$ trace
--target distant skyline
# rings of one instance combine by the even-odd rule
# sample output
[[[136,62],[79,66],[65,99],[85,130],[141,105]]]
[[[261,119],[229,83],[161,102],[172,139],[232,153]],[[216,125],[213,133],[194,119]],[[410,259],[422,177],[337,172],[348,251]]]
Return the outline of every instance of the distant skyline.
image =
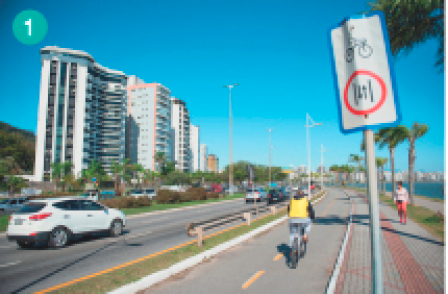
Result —
[[[0,3],[0,36],[2,41],[0,102],[0,120],[23,129],[36,131],[41,66],[39,48],[53,45],[88,52],[103,66],[137,76],[149,83],[155,81],[169,87],[173,96],[185,101],[191,115],[191,123],[201,127],[201,144],[207,144],[209,153],[218,155],[220,168],[225,167],[229,161],[228,90],[222,85],[240,83],[232,91],[233,133],[233,161],[244,160],[268,165],[269,141],[267,129],[272,128],[272,162],[274,166],[308,165],[306,144],[305,119],[307,111],[315,121],[324,125],[310,129],[312,171],[321,164],[320,144],[329,151],[324,154],[324,166],[347,164],[350,154],[360,154],[361,133],[346,135],[340,134],[330,63],[327,35],[328,28],[349,15],[369,10],[368,2],[347,0],[311,2],[283,1],[203,1],[188,2],[180,1],[140,2],[137,8],[129,2],[118,2],[113,5],[106,5],[100,1],[77,1],[76,5],[67,4],[66,8],[60,1],[4,1]],[[395,62],[397,85],[404,125],[410,127],[413,122],[429,124],[429,132],[416,142],[416,170],[444,171],[444,74],[438,74],[434,66],[437,43],[432,40],[418,46],[408,55],[399,57]],[[47,18],[48,34],[40,44],[29,46],[18,43],[12,32],[12,21],[17,14],[26,9],[37,9]],[[395,154],[395,166],[404,172],[408,167],[408,142],[397,147]],[[389,151],[376,149],[376,156],[389,158]],[[67,21],[67,8],[74,17]]]

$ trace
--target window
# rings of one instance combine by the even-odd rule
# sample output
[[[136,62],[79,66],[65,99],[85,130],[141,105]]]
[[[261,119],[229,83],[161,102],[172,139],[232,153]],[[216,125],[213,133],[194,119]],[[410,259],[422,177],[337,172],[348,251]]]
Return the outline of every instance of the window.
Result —
[[[105,209],[102,206],[94,202],[87,200],[81,200],[81,210],[96,211]]]
[[[46,206],[46,203],[34,203],[30,202],[32,203],[27,203],[15,214],[26,214],[39,212],[41,210]]]
[[[54,203],[53,204],[54,207],[64,210],[69,210],[73,211],[76,210],[80,210],[79,200],[69,200],[67,201],[65,201]]]

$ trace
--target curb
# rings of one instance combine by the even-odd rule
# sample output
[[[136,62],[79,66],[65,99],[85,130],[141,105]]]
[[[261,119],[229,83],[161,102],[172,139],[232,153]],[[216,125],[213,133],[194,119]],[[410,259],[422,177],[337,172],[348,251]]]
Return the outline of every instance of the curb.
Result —
[[[330,279],[326,290],[325,293],[332,294],[335,292],[337,282],[344,258],[345,253],[349,237],[351,233],[351,228],[353,223],[352,221],[354,205],[353,200],[351,202],[351,206],[349,223],[347,227],[343,242],[340,249],[334,268],[332,275]]]
[[[114,294],[122,294],[135,293],[142,290],[147,289],[156,284],[170,277],[197,265],[201,263],[205,260],[244,242],[253,237],[265,231],[266,231],[288,219],[288,216],[285,216],[243,235],[228,241],[202,253],[191,257],[185,260],[175,264],[168,268],[149,275],[136,282],[124,286],[107,293]],[[316,204],[325,198],[328,193],[326,190],[323,195],[311,203]]]

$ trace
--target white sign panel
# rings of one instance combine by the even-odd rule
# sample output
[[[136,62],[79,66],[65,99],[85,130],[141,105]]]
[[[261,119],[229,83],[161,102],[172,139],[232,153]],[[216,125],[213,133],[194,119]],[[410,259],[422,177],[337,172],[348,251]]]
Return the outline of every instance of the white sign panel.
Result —
[[[329,34],[331,50],[331,54],[337,101],[339,106],[340,128],[343,133],[348,133],[366,129],[374,129],[397,125],[401,119],[395,83],[392,59],[387,29],[382,12],[375,12],[368,15],[355,16],[348,18],[341,23],[331,28]]]

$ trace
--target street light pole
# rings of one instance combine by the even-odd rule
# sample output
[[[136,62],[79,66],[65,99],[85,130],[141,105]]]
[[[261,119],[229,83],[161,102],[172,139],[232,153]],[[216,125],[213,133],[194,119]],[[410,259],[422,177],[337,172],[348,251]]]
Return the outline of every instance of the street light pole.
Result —
[[[271,148],[272,150],[271,143],[271,131],[274,129],[268,129],[269,133],[269,188],[271,185]]]
[[[323,185],[323,153],[328,151],[329,150],[324,150],[323,144],[321,144],[321,189],[322,191],[324,186]]]
[[[309,131],[308,129],[317,125],[322,125],[322,123],[315,123],[308,113],[306,115],[306,127],[305,125],[307,132],[307,140],[308,160],[308,200],[312,199],[311,198],[311,188],[310,190],[311,184],[311,169],[310,146]],[[310,121],[313,124],[309,124]]]
[[[227,85],[223,86],[229,88],[229,195],[233,197],[233,189],[232,191],[233,183],[233,175],[232,156],[232,127],[232,120],[231,97],[231,91],[233,87],[238,85],[237,83],[230,85]]]

